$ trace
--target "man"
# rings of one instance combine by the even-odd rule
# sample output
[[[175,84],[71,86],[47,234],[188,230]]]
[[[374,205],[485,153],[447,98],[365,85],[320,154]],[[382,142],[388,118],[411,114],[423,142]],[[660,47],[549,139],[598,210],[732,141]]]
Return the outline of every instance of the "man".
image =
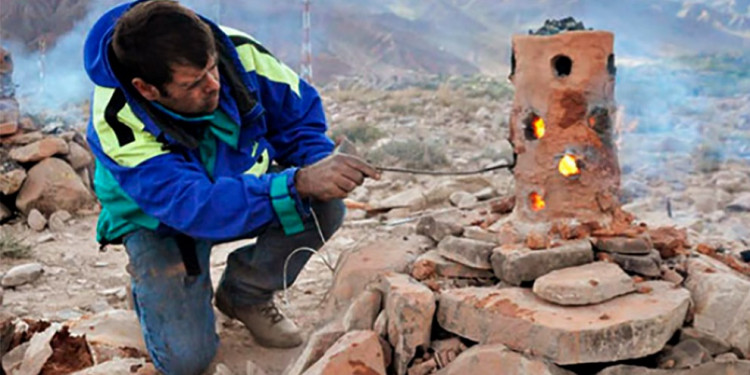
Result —
[[[262,346],[291,347],[301,344],[300,330],[273,305],[272,294],[283,287],[282,273],[285,260],[297,247],[321,248],[320,232],[329,238],[341,224],[344,210],[341,200],[367,177],[379,178],[379,173],[363,161],[344,154],[332,155],[333,143],[325,136],[326,124],[318,93],[245,33],[216,25],[171,0],[143,0],[115,7],[102,16],[89,33],[85,47],[85,67],[95,87],[87,136],[97,161],[94,187],[103,206],[96,233],[101,244],[123,242],[128,254],[135,306],[149,352],[157,369],[166,374],[200,374],[213,359],[218,342],[214,327],[209,259],[211,246],[217,242],[256,237],[256,243],[232,252],[216,292],[216,307],[228,316],[242,321]],[[292,283],[310,256],[307,252],[295,254],[289,261],[287,282]]]

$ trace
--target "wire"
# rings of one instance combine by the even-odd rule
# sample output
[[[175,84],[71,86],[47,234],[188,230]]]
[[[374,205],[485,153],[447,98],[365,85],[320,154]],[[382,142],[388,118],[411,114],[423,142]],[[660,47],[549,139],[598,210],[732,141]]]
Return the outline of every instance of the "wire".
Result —
[[[515,162],[510,164],[503,164],[470,171],[436,171],[416,169],[389,167],[385,167],[375,166],[376,169],[382,172],[386,172],[403,173],[421,175],[437,175],[441,176],[450,175],[470,175],[479,174],[501,169],[509,169],[515,167]]]
[[[335,268],[331,265],[331,261],[318,252],[320,251],[307,246],[303,246],[296,249],[286,257],[284,264],[283,271],[283,303],[287,308],[290,306],[287,293],[289,288],[287,281],[287,275],[289,262],[294,255],[306,251],[319,256],[328,269],[333,273]],[[319,236],[322,242],[321,248],[327,243],[315,211],[311,207],[311,213]]]

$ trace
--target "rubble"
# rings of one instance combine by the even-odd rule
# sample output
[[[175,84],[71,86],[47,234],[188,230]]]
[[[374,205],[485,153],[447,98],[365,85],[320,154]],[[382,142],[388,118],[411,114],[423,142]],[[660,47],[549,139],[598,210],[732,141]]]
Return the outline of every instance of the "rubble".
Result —
[[[28,263],[11,268],[2,278],[1,284],[3,288],[15,287],[34,282],[36,280],[41,276],[44,270],[42,265],[38,263]]]
[[[342,336],[324,356],[307,370],[304,375],[352,374],[358,374],[385,375],[384,354],[379,341],[377,334],[371,331],[353,331]]]
[[[16,198],[16,204],[19,210],[27,214],[30,210],[35,208],[44,214],[49,215],[58,210],[66,210],[70,212],[75,212],[81,209],[92,207],[96,201],[69,164],[58,158],[47,158],[37,164],[29,170],[28,176]]]
[[[435,374],[440,375],[489,374],[496,373],[501,369],[519,374],[530,375],[574,375],[573,373],[565,370],[547,361],[536,359],[530,359],[519,353],[510,350],[502,344],[495,344],[493,345],[477,345],[460,354],[457,358],[446,367]]]

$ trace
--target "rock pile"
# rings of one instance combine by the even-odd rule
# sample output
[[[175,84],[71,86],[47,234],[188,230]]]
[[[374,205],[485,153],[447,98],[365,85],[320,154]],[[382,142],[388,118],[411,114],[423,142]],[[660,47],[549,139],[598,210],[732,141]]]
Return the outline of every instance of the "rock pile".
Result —
[[[355,373],[424,375],[429,374],[514,374],[683,375],[747,373],[750,368],[750,320],[747,297],[750,279],[711,257],[692,250],[677,229],[641,230],[631,235],[590,237],[568,240],[550,239],[544,248],[536,249],[505,245],[501,234],[493,231],[503,226],[502,220],[487,229],[458,220],[427,216],[414,225],[418,233],[364,247],[341,256],[327,301],[332,322],[314,334],[298,360],[286,370],[286,375]],[[370,349],[346,343],[361,342]]]
[[[96,203],[90,184],[90,172],[93,166],[93,159],[83,136],[74,130],[67,130],[62,126],[38,126],[31,117],[21,116],[12,90],[0,89],[0,136],[0,221],[11,218],[17,210],[28,218],[29,225],[36,230],[44,229],[47,219],[57,211],[65,211],[75,213],[82,209],[91,209]],[[10,77],[12,65],[0,69],[4,77]],[[5,86],[13,84],[6,79],[0,85]]]

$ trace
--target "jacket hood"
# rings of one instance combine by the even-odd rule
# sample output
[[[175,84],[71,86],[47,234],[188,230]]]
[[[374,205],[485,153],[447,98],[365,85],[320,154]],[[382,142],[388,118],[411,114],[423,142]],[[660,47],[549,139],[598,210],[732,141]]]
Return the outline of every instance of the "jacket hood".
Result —
[[[146,0],[139,0],[134,2],[121,4],[111,9],[100,17],[88,33],[84,46],[84,66],[87,73],[91,80],[97,85],[110,88],[119,87],[120,85],[108,61],[108,49],[113,36],[115,25],[120,16],[123,14],[135,4]]]

